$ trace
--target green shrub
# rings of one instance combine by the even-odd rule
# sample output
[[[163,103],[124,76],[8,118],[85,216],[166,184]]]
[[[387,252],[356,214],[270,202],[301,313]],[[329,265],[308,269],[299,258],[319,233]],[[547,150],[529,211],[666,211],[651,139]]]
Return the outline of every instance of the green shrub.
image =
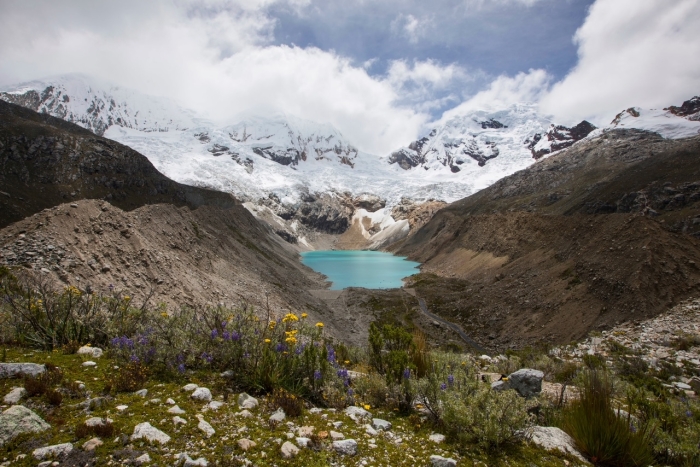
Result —
[[[563,428],[575,441],[580,451],[589,457],[594,464],[605,466],[647,466],[654,462],[650,446],[654,431],[649,423],[643,422],[634,427],[630,422],[630,418],[619,417],[613,409],[613,385],[607,374],[599,370],[590,370],[581,377],[580,398],[564,411],[562,420]],[[630,402],[627,412],[632,413],[633,408]]]

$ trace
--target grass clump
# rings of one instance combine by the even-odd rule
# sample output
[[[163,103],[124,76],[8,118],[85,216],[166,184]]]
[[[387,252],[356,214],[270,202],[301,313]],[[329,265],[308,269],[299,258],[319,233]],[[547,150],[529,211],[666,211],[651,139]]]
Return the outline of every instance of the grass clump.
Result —
[[[604,466],[645,466],[655,463],[650,446],[654,430],[649,422],[632,423],[632,405],[628,407],[629,412],[627,416],[622,416],[613,409],[613,384],[606,372],[594,369],[584,373],[581,379],[580,398],[564,411],[562,420],[563,428],[574,440],[581,452],[588,456],[594,464]]]

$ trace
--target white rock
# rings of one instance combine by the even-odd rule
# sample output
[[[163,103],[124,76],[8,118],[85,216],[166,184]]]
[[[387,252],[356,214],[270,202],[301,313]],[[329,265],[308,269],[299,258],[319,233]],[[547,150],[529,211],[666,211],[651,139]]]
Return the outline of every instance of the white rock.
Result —
[[[282,457],[286,459],[290,459],[296,456],[299,452],[299,448],[292,443],[286,440],[282,445],[280,450]]]
[[[246,438],[242,438],[237,441],[238,446],[244,451],[247,451],[252,448],[256,446],[255,442]]]
[[[535,426],[527,430],[527,438],[534,444],[548,450],[556,449],[560,451],[574,456],[583,462],[587,462],[580,452],[576,450],[574,441],[567,433],[560,429],[555,427],[545,427]]]
[[[223,403],[225,402],[216,401],[212,401],[207,404],[207,408],[211,409],[212,410],[217,410],[226,404]]]
[[[372,417],[371,413],[363,408],[355,406],[350,406],[345,409],[344,413],[352,419],[356,421],[359,419],[368,418]]]
[[[33,457],[38,460],[43,460],[47,458],[60,458],[65,456],[69,454],[73,449],[73,445],[70,443],[65,443],[61,444],[35,449],[32,453]]]
[[[207,388],[201,387],[196,388],[190,397],[194,399],[200,401],[208,402],[212,400],[212,396],[211,391]]]
[[[82,355],[88,355],[93,358],[99,358],[103,355],[103,351],[101,348],[88,346],[83,346],[78,349],[77,354]]]
[[[306,437],[297,437],[295,440],[297,445],[304,448],[310,447],[309,446],[311,442],[311,439]]]
[[[83,368],[84,367],[94,367],[98,364],[96,362],[92,361],[86,361],[82,363]]]
[[[165,444],[170,441],[171,437],[166,434],[158,429],[154,427],[147,422],[138,424],[134,429],[134,432],[131,436],[131,440],[145,439],[151,442],[158,442],[162,444]]]
[[[329,434],[330,434],[331,439],[336,440],[341,440],[345,438],[345,436],[341,433],[334,431],[331,430]]]
[[[353,456],[357,454],[358,447],[357,442],[353,439],[345,439],[343,440],[333,441],[332,446],[334,450],[340,454]]]
[[[26,390],[21,387],[15,387],[6,395],[5,395],[3,400],[4,404],[11,405],[17,404],[26,394]]]
[[[148,393],[148,390],[146,389],[143,389],[136,391],[134,394],[145,398]]]
[[[186,385],[182,388],[182,390],[187,392],[191,392],[197,389],[198,387],[199,386],[193,383],[191,383]]]
[[[128,407],[128,405],[121,405],[114,407],[120,412],[121,412],[125,411]]]
[[[2,446],[17,436],[24,433],[38,433],[49,429],[52,427],[35,413],[29,409],[21,405],[14,405],[0,414],[0,446]]]
[[[371,436],[376,436],[378,435],[378,431],[373,428],[370,424],[365,424],[364,427],[365,430],[367,434],[368,434]]]
[[[179,408],[178,404],[173,406],[166,411],[171,414],[184,414],[185,412],[183,409]]]
[[[241,393],[238,398],[238,404],[241,409],[253,409],[257,407],[259,403],[257,399],[251,396],[246,393]]]
[[[253,415],[250,411],[246,410],[243,410],[235,414],[236,415],[245,418],[252,418],[253,416]]]
[[[285,411],[281,408],[280,408],[272,414],[269,419],[270,421],[275,422],[281,422],[285,420],[286,416]]]
[[[92,451],[98,447],[104,444],[99,438],[93,438],[83,443],[82,447],[84,451]]]
[[[208,439],[209,438],[214,435],[216,431],[214,429],[211,425],[200,416],[198,416],[199,420],[198,429],[202,431],[205,435]]]
[[[108,418],[94,417],[92,417],[85,421],[86,426],[91,427],[98,427],[105,426],[105,425],[113,423],[113,420]]]
[[[456,467],[457,463],[454,459],[450,458],[446,458],[438,455],[430,455],[430,459],[432,467]]]
[[[176,403],[175,400],[171,399],[173,398],[169,398],[166,400],[166,404],[173,405],[177,404]]]
[[[134,459],[135,461],[139,463],[139,464],[136,465],[147,463],[152,461],[148,453],[146,453]]]
[[[372,427],[376,429],[377,430],[387,431],[391,430],[392,426],[392,424],[391,423],[387,421],[382,419],[374,418],[372,421]]]
[[[23,375],[36,377],[46,371],[46,366],[33,363],[0,363],[0,379],[13,378]]]
[[[187,422],[185,419],[178,416],[174,416],[172,419],[173,423],[176,425],[182,424],[186,424]]]
[[[441,434],[432,434],[429,436],[429,440],[432,442],[437,443],[441,443],[445,441],[445,436]]]

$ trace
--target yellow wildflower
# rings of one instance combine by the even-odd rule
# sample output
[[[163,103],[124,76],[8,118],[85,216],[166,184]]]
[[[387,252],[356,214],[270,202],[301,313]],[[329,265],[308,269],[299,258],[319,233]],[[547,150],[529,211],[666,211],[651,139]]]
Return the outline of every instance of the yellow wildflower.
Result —
[[[264,341],[266,343],[270,343],[271,341],[271,340],[266,338]]]
[[[128,296],[124,296],[124,301],[128,301],[127,302],[131,300],[131,297],[127,295]]]
[[[314,325],[318,328],[323,328],[324,326],[325,325],[321,322],[318,322]]]
[[[370,410],[371,408],[370,404],[364,404],[364,406],[363,406],[365,410]]]
[[[297,339],[294,337],[289,337],[284,340],[288,343],[288,344],[293,345],[297,343]]]
[[[295,322],[299,320],[299,319],[296,315],[292,313],[287,313],[283,319],[283,322]]]
[[[167,312],[162,312],[161,315],[162,317],[167,318],[168,316]]]
[[[269,324],[269,329],[274,329],[276,324],[276,322],[274,321],[270,321]]]
[[[306,313],[302,313],[301,316],[301,318],[307,318],[308,316],[308,314]]]
[[[346,365],[347,365],[351,362],[349,360],[345,360],[344,363]]]

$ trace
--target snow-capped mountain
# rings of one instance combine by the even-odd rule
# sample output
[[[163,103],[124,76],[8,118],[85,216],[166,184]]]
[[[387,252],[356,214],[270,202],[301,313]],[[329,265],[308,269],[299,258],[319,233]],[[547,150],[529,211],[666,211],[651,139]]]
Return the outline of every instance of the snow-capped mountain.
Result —
[[[80,74],[70,74],[48,79],[29,82],[10,87],[0,92],[0,99],[13,103],[75,123],[101,136],[111,126],[130,128],[145,132],[166,132],[172,130],[183,130],[197,125],[203,121],[197,118],[194,113],[181,107],[169,100],[139,93],[135,91],[108,84]]]
[[[633,128],[646,130],[658,133],[665,138],[674,139],[700,135],[700,97],[696,96],[685,102],[679,107],[671,106],[662,110],[654,109],[643,109],[636,107],[629,108],[619,113],[610,124],[610,128]]]
[[[533,163],[537,159],[601,133],[586,121],[568,129],[539,114],[536,104],[517,104],[496,112],[477,111],[454,117],[436,126],[425,136],[384,157],[361,152],[333,126],[282,115],[250,117],[227,125],[218,125],[167,99],[145,95],[79,75],[67,75],[56,78],[17,85],[0,91],[1,99],[67,120],[131,147],[146,156],[161,173],[178,182],[232,193],[244,201],[249,209],[276,229],[282,238],[303,243],[303,238],[313,230],[338,233],[357,222],[363,235],[368,241],[389,231],[405,231],[407,227],[394,221],[391,215],[393,207],[435,199],[450,202],[463,198]],[[657,131],[668,138],[695,135],[700,127],[700,99],[696,98],[678,107],[671,107],[662,112],[630,109],[618,115],[609,128],[634,127]],[[362,200],[372,198],[371,206]]]

